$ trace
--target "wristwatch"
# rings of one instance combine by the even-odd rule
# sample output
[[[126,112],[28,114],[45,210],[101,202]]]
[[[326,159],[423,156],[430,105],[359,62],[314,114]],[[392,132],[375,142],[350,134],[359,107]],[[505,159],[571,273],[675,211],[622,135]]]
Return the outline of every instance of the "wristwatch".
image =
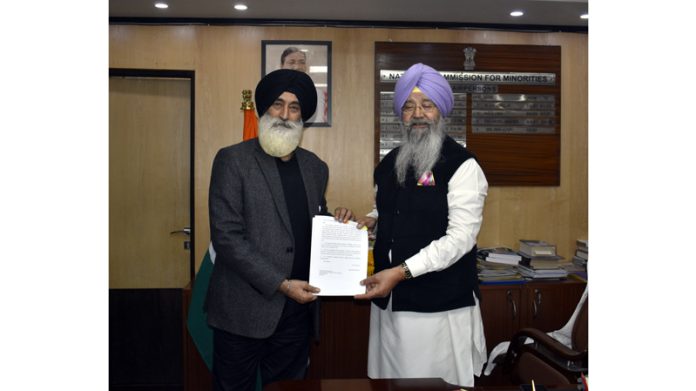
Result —
[[[405,262],[404,262],[400,265],[404,271],[405,275],[405,279],[409,279],[413,278],[413,277],[410,270]]]

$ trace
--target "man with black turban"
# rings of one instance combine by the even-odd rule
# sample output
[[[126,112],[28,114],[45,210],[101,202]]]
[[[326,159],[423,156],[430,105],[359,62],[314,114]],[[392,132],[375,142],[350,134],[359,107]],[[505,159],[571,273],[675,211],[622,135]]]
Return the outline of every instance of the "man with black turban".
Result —
[[[358,227],[377,228],[374,250],[375,274],[363,281],[367,292],[356,299],[372,299],[368,362],[368,376],[372,378],[420,378],[439,377],[450,383],[462,386],[474,386],[474,375],[479,375],[486,360],[486,346],[478,300],[479,296],[476,263],[476,239],[481,225],[483,208],[488,186],[484,173],[473,155],[444,133],[444,118],[450,114],[454,103],[452,90],[445,78],[433,68],[419,63],[410,67],[395,84],[394,111],[402,120],[403,144],[386,155],[374,171],[376,194],[376,210],[358,220]]]
[[[259,137],[220,150],[214,159],[209,194],[210,233],[213,246],[217,254],[206,299],[208,322],[213,329],[213,376],[214,390],[254,390],[258,370],[264,385],[277,380],[303,378],[308,363],[309,341],[312,331],[317,332],[318,320],[316,300],[319,289],[308,284],[311,229],[311,219],[318,214],[327,214],[325,195],[328,179],[328,166],[313,153],[299,147],[305,121],[311,117],[316,107],[316,89],[310,77],[300,71],[281,69],[268,74],[257,85],[255,97],[259,116]],[[343,215],[346,221],[353,215],[349,212]]]

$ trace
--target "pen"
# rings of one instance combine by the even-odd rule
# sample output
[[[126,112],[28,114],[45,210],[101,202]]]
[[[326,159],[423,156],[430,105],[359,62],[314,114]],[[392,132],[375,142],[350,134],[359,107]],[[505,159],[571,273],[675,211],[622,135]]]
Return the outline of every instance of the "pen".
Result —
[[[534,380],[531,381],[532,385],[532,391],[536,391],[535,386]]]

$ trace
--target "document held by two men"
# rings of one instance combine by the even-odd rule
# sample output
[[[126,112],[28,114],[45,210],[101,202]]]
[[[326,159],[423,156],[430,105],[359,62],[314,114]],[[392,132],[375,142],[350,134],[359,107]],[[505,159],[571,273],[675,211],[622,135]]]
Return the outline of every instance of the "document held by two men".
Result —
[[[356,222],[343,223],[330,216],[314,216],[312,224],[312,240],[310,260],[309,283],[313,286],[320,288],[319,296],[353,296],[357,294],[365,293],[365,287],[360,285],[360,281],[367,277],[368,233],[366,228],[356,229]]]

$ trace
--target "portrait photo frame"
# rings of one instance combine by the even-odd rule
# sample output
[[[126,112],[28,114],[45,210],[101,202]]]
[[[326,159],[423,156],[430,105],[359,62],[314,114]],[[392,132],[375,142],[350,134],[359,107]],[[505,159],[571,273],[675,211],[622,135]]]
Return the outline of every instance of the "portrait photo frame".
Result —
[[[267,40],[262,40],[261,55],[261,77],[275,70],[283,68],[294,69],[307,73],[313,81],[317,90],[317,107],[313,116],[306,122],[305,126],[320,127],[330,127],[332,114],[331,85],[331,73],[332,41]]]

